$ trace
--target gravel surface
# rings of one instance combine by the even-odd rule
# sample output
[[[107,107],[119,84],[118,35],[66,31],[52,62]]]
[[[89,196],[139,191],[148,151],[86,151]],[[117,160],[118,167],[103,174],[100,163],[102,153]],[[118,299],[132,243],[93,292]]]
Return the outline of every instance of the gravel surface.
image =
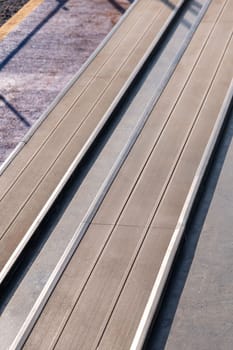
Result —
[[[122,11],[119,11],[111,0],[45,0],[39,7],[7,36],[4,40],[0,41],[0,165],[13,150],[34,123],[48,107],[56,96],[65,86],[111,29],[120,16]],[[120,4],[123,8],[129,5],[128,0],[121,0]],[[3,3],[14,3],[7,0]]]
[[[0,26],[4,23],[18,11],[22,6],[26,4],[29,0],[0,0]]]

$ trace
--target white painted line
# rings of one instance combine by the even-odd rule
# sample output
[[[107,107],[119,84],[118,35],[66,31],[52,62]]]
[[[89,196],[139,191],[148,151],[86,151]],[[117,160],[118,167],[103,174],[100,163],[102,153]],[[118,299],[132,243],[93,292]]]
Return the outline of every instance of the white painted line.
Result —
[[[232,105],[233,101],[233,79],[227,93],[213,129],[209,140],[202,157],[201,161],[197,170],[182,210],[177,224],[166,252],[156,279],[147,303],[134,338],[130,348],[130,350],[138,350],[142,349],[149,329],[157,308],[158,309],[160,300],[176,254],[193,205],[206,170],[212,155],[219,136],[227,117],[229,109]]]

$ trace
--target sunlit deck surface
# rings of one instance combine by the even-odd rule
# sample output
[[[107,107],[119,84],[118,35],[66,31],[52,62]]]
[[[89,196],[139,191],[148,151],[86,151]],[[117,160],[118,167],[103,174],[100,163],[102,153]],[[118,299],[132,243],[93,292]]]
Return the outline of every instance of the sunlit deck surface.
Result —
[[[173,261],[169,254],[176,251],[177,232],[182,235],[186,225],[186,207],[190,205],[191,191],[217,123],[226,103],[233,74],[233,1],[229,0],[191,2],[173,1],[140,0],[135,2],[119,24],[54,105],[38,127],[23,140],[19,150],[0,176],[0,233],[0,266],[3,271],[18,248],[22,254],[27,243],[39,227],[44,216],[49,216],[55,200],[69,181],[76,167],[81,166],[88,160],[90,147],[98,149],[100,137],[104,137],[106,123],[110,123],[116,110],[122,113],[120,120],[125,120],[130,104],[135,103],[132,115],[143,108],[144,123],[128,149],[123,156],[124,147],[115,158],[115,162],[119,161],[119,166],[108,181],[108,188],[101,185],[87,213],[92,212],[77,223],[80,208],[90,193],[75,203],[75,195],[70,196],[68,212],[68,205],[50,227],[50,240],[56,230],[60,230],[65,252],[65,235],[73,231],[78,244],[62,263],[62,272],[56,283],[45,285],[46,293],[42,291],[44,305],[30,322],[30,334],[25,335],[23,349],[120,349],[139,349],[146,336],[154,313],[157,309],[170,267],[167,261]],[[154,78],[148,68],[155,50],[162,53],[168,43],[167,28],[175,32],[178,24],[186,28],[187,34],[177,51],[177,58],[173,63],[164,61],[163,65],[172,66],[168,81],[155,98]],[[190,5],[189,11],[197,12],[198,26],[191,25],[180,12]],[[137,80],[144,74],[148,82],[146,93],[153,103],[146,104],[139,94],[145,87]],[[110,158],[114,148],[109,148],[106,141],[106,155],[104,159]],[[101,156],[101,152],[88,167],[93,168]],[[104,167],[102,160],[99,165],[98,177]],[[83,232],[80,240],[75,236],[79,230]],[[133,94],[130,88],[137,85],[137,92]],[[124,134],[127,127],[122,127],[120,132]],[[91,186],[97,180],[91,179]],[[47,256],[49,266],[51,257]]]

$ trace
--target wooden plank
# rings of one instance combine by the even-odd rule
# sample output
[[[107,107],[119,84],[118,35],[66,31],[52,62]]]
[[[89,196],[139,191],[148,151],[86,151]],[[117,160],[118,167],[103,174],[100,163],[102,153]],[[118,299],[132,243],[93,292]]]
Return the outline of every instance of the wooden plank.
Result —
[[[74,264],[68,267],[64,274],[64,284],[61,280],[62,287],[56,290],[51,300],[52,306],[51,313],[46,315],[46,323],[43,319],[43,313],[41,316],[41,324],[43,333],[47,335],[41,338],[40,332],[36,333],[37,325],[35,327],[35,337],[32,341],[29,339],[25,348],[32,349],[52,349],[55,343],[56,339],[55,335],[57,331],[62,329],[66,322],[72,303],[76,301],[76,296],[80,294],[85,285],[85,284],[89,277],[93,268],[93,260],[98,260],[98,257],[101,252],[103,245],[112,229],[111,225],[90,225],[89,230],[90,234],[83,239],[80,245],[81,248],[73,258]],[[59,300],[59,307],[57,310],[57,303]]]
[[[80,300],[75,307],[75,312],[71,314],[62,334],[62,337],[58,339],[55,348],[64,349],[65,344],[70,350],[79,348],[84,350],[92,348],[93,343],[96,337],[96,333],[101,325],[117,289],[119,281],[123,278],[125,272],[125,268],[130,262],[130,258],[136,246],[141,233],[141,228],[129,227],[125,227],[121,226],[116,229],[114,236],[107,245],[107,252],[97,264],[95,274],[90,277],[88,289],[93,291],[95,293],[86,293],[85,290]]]
[[[233,68],[231,62],[233,55],[233,39],[231,42],[222,62],[217,75],[210,90],[205,104],[200,112],[196,125],[190,136],[189,142],[187,143],[184,154],[180,159],[180,163],[175,172],[174,178],[168,188],[167,196],[165,195],[163,202],[158,211],[158,213],[152,225],[158,227],[164,227],[164,224],[174,228],[177,217],[181,211],[185,196],[191,185],[191,182],[195,172],[208,139],[211,133],[217,115],[219,114],[222,102],[226,94],[229,83],[233,74]]]

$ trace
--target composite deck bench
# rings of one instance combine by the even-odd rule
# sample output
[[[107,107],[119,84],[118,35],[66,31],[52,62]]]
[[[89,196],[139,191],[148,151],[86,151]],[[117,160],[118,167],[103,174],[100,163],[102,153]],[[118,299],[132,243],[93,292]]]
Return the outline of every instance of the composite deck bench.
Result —
[[[175,231],[179,225],[179,218],[197,170],[219,114],[233,75],[232,59],[233,55],[233,1],[221,0],[217,2],[213,1],[156,105],[123,166],[103,201],[78,248],[54,290],[23,349],[99,349],[114,350],[130,349],[149,298],[152,289],[160,271],[162,262]]]

